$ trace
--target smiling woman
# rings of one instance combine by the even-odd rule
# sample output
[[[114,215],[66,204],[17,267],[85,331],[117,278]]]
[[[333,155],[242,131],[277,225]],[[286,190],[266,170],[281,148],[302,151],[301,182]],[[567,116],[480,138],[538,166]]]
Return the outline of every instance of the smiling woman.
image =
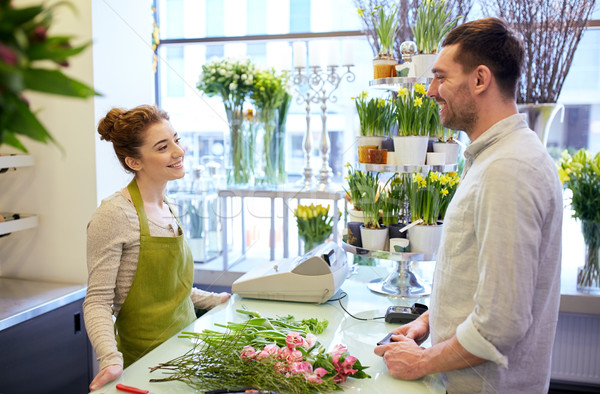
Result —
[[[113,143],[116,155],[126,171],[134,173],[134,178],[128,186],[104,200],[93,216],[88,226],[87,258],[88,270],[88,288],[84,306],[84,317],[89,337],[100,361],[100,371],[89,387],[94,390],[119,377],[123,369],[189,324],[196,318],[194,308],[209,309],[229,299],[228,293],[209,293],[193,288],[193,259],[181,229],[181,225],[164,196],[168,181],[179,179],[185,175],[183,164],[185,150],[180,146],[178,134],[172,128],[167,113],[155,106],[144,105],[128,110],[115,107],[99,122],[98,131],[102,139]],[[113,328],[113,314],[116,318]]]

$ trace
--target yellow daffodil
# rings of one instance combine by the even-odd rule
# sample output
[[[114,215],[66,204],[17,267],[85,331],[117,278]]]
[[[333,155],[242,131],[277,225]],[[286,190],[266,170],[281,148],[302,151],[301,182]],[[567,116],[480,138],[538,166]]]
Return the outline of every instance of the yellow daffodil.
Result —
[[[364,18],[364,13],[365,9],[363,8],[358,8],[358,13],[361,18]]]
[[[406,97],[408,94],[408,90],[405,88],[400,88],[398,91],[398,96],[401,97]]]
[[[427,92],[423,84],[420,84],[418,83],[414,85],[414,91],[422,95],[426,95],[427,93]]]
[[[423,103],[423,99],[419,97],[414,99],[414,104],[416,107],[421,107]]]

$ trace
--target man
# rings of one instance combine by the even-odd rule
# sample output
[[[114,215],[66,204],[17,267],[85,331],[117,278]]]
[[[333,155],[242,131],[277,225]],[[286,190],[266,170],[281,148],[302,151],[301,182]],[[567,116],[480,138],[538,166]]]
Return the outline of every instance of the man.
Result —
[[[442,44],[443,48],[433,68],[434,78],[428,92],[439,104],[442,124],[450,128],[464,130],[471,141],[465,152],[465,173],[447,212],[434,275],[430,311],[414,321],[395,330],[392,343],[375,348],[375,353],[383,357],[392,377],[409,380],[440,372],[449,393],[547,393],[550,377],[550,359],[559,307],[562,211],[562,193],[555,166],[535,133],[531,131],[517,110],[515,98],[524,52],[519,40],[503,21],[492,17],[462,24],[448,34]],[[425,349],[419,346],[429,335],[431,329],[432,347]]]

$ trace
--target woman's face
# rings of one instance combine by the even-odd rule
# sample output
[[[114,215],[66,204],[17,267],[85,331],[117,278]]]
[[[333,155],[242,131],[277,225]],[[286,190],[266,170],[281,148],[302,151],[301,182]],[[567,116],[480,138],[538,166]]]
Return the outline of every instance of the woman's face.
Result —
[[[140,159],[136,160],[137,168],[133,168],[137,174],[146,176],[157,181],[168,181],[182,178],[185,174],[183,163],[185,151],[180,144],[180,139],[167,120],[163,120],[152,125],[146,130],[144,143],[140,148]]]

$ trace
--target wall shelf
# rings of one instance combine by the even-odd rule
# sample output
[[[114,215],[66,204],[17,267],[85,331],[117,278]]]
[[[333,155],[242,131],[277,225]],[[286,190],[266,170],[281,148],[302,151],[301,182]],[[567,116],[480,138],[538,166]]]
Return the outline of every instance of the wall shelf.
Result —
[[[12,168],[32,166],[36,163],[35,162],[34,157],[30,155],[0,155],[0,169],[7,168]]]
[[[13,232],[25,230],[37,227],[38,225],[38,217],[35,215],[20,215],[19,219],[10,220],[0,223],[0,235],[8,234]],[[6,217],[10,217],[13,215],[10,213],[0,213]]]

